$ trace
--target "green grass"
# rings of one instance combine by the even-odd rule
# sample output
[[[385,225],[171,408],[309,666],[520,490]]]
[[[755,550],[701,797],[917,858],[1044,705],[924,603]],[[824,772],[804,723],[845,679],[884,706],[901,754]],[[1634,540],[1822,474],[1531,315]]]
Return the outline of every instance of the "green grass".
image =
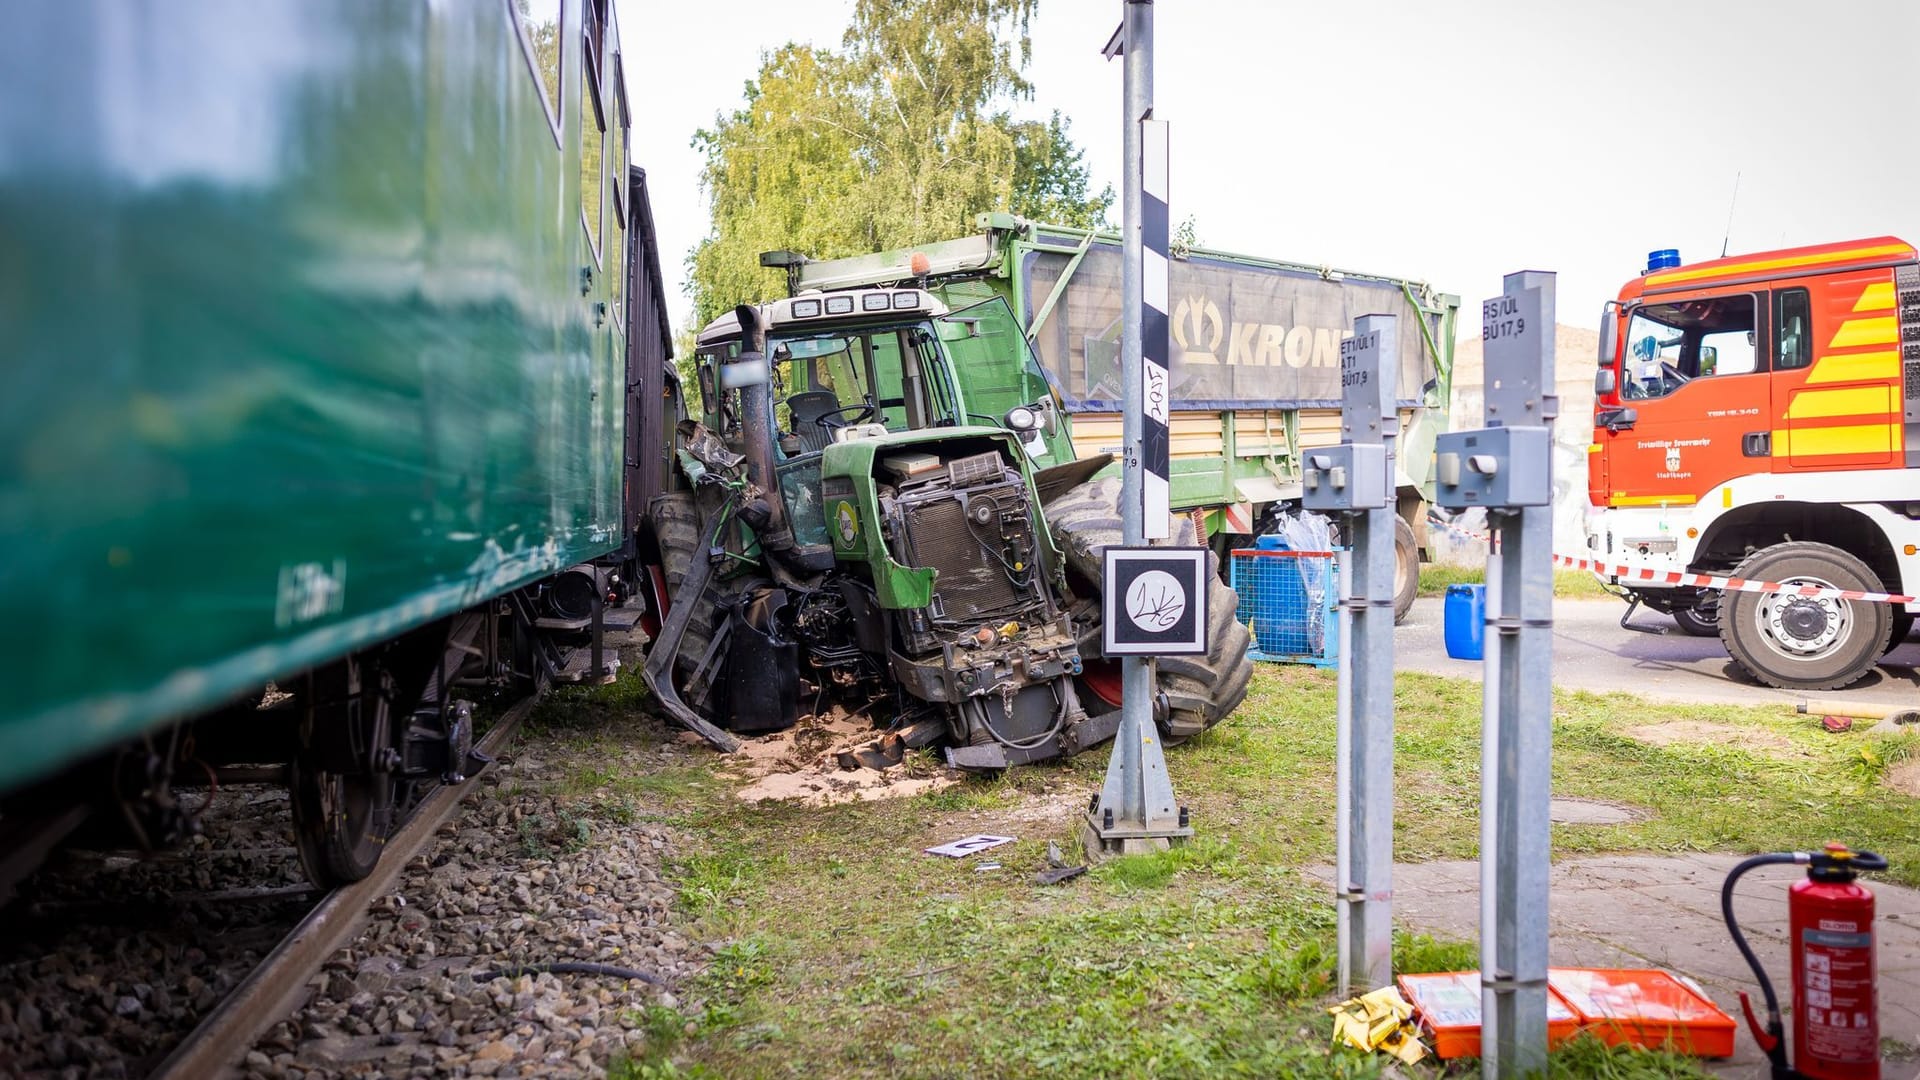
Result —
[[[1458,584],[1479,584],[1484,582],[1484,568],[1434,564],[1421,566],[1417,596],[1443,596],[1448,586]],[[1584,571],[1556,569],[1554,573],[1554,596],[1562,598],[1603,598],[1609,595],[1593,575]]]
[[[1333,988],[1333,914],[1324,889],[1300,870],[1331,861],[1334,675],[1312,669],[1262,666],[1247,703],[1225,725],[1169,753],[1170,771],[1199,833],[1186,848],[1110,861],[1063,887],[1034,886],[1050,838],[1073,856],[1078,813],[1103,776],[1106,754],[977,779],[915,798],[833,807],[738,803],[720,760],[700,748],[666,747],[659,727],[615,719],[555,727],[587,759],[559,787],[588,802],[624,785],[684,837],[666,871],[677,892],[677,929],[717,949],[706,974],[678,989],[679,1005],[640,1017],[647,1043],[612,1068],[615,1077],[992,1077],[1381,1076],[1386,1062],[1330,1046],[1325,1008]],[[1877,780],[1913,743],[1829,735],[1777,709],[1652,705],[1628,695],[1558,694],[1554,728],[1555,793],[1623,802],[1643,815],[1622,825],[1554,828],[1555,854],[1782,850],[1837,838],[1887,855],[1897,881],[1920,883],[1920,836],[1910,826],[1919,804]],[[1396,858],[1409,861],[1473,857],[1478,840],[1479,684],[1406,673],[1398,690]],[[1579,1042],[1555,1053],[1554,1077],[1700,1077],[1688,1059]],[[1394,940],[1397,970],[1461,970],[1479,966],[1473,945],[1402,932]],[[924,846],[980,831],[1003,831],[1020,839],[993,852],[998,871],[922,854]],[[1646,744],[1626,735],[1634,726],[1678,719],[1721,725],[1735,734],[1718,743]],[[672,756],[657,778],[619,776],[611,746]]]

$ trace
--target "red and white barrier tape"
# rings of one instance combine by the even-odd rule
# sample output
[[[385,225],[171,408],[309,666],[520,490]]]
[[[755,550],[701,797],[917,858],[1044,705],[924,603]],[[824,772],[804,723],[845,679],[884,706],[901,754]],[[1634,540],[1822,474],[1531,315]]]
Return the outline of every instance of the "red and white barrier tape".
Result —
[[[1690,586],[1708,589],[1900,604],[1920,602],[1920,597],[1907,595],[1839,589],[1808,585],[1794,585],[1719,576],[1670,571],[1622,564],[1611,564],[1584,557],[1565,555],[1555,552],[1551,557],[1556,564],[1573,569],[1593,572],[1618,579],[1623,582],[1646,583],[1667,586]],[[1447,532],[1466,539],[1482,543],[1489,543],[1489,536],[1462,529],[1449,522],[1430,516],[1429,521]]]

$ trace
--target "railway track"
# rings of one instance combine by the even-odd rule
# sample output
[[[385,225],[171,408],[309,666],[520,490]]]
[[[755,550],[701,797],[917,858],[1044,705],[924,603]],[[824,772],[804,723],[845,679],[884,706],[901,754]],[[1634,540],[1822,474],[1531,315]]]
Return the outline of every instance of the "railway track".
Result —
[[[330,891],[255,969],[232,990],[152,1072],[149,1080],[192,1080],[238,1074],[237,1065],[263,1032],[295,1010],[310,980],[333,952],[353,941],[367,923],[372,903],[396,884],[410,861],[427,847],[442,824],[450,820],[467,794],[476,787],[471,778],[466,783],[436,785],[388,842],[373,872],[361,881]],[[504,749],[539,698],[533,694],[506,711],[477,746],[490,757]]]

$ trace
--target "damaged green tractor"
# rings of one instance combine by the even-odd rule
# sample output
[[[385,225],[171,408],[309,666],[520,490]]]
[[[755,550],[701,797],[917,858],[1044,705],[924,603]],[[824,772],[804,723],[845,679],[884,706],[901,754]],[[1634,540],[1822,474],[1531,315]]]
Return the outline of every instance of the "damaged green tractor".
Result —
[[[739,309],[707,326],[696,340],[699,419],[681,420],[666,454],[672,477],[651,508],[661,629],[644,669],[649,685],[673,718],[728,750],[736,734],[777,730],[833,704],[904,733],[910,747],[944,743],[949,764],[982,770],[1073,754],[1111,738],[1119,722],[1119,664],[1100,655],[1102,551],[1120,541],[1119,480],[1094,478],[1111,456],[1075,460],[1059,406],[1010,309],[998,297],[955,312],[921,288],[876,288],[809,294]],[[1207,656],[1160,658],[1154,715],[1164,739],[1175,743],[1215,725],[1244,698],[1251,674],[1248,631],[1235,619],[1235,596],[1213,576]],[[1191,521],[1176,518],[1172,543],[1195,543]],[[1036,457],[1066,463],[1036,470]]]

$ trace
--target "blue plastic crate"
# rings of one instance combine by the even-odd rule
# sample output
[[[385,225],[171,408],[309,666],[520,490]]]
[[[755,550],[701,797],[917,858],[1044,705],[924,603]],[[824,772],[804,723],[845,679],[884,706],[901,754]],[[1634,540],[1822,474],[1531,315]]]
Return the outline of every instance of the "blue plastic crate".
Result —
[[[1257,549],[1237,549],[1230,552],[1230,582],[1238,597],[1237,619],[1249,628],[1254,640],[1248,655],[1257,660],[1331,666],[1338,663],[1339,627],[1337,613],[1339,594],[1338,551],[1296,551],[1264,546]]]

